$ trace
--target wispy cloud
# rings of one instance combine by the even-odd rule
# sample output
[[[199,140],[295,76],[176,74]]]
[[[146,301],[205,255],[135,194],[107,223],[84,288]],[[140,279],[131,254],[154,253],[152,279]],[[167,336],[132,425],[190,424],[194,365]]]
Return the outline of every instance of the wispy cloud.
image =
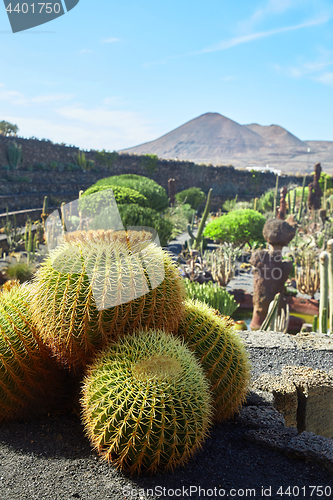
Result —
[[[223,41],[216,45],[191,53],[192,54],[200,54],[214,52],[229,49],[238,45],[251,42],[260,39],[265,38],[289,31],[293,31],[306,28],[323,24],[329,21],[329,15],[323,15],[322,17],[316,18],[296,25],[283,27],[265,31],[258,32],[241,36],[231,38]]]
[[[91,53],[93,53],[93,50],[89,49],[82,49],[80,52],[80,54]]]
[[[26,97],[23,93],[13,90],[5,90],[3,84],[0,84],[0,100],[8,102],[12,105],[16,105],[27,106],[34,104],[43,104],[53,102],[59,102],[66,101],[70,100],[75,97],[74,94],[67,94],[63,93],[42,95],[31,97]]]
[[[268,0],[266,4],[262,7],[258,9],[245,21],[239,22],[238,26],[241,31],[249,31],[253,30],[254,26],[269,17],[273,15],[282,14],[287,11],[291,9],[299,6],[303,4],[305,0]]]
[[[332,80],[333,72],[326,71],[329,67],[333,66],[333,60],[332,53],[324,51],[317,60],[301,62],[297,65],[284,67],[278,64],[271,65],[278,74],[286,75],[288,77],[295,78],[297,79],[307,77],[314,81],[322,83],[328,85],[332,85],[333,81]]]
[[[103,39],[102,38],[101,43],[106,44],[112,43],[119,42],[122,40],[120,39],[115,37],[111,37],[109,38]]]
[[[296,25],[289,26],[263,31],[253,33],[230,38],[212,46],[200,50],[178,55],[167,57],[159,61],[144,64],[147,66],[164,64],[171,60],[179,58],[204,54],[227,50],[239,45],[249,43],[261,39],[273,36],[286,32],[294,31],[324,24],[330,20],[330,16],[327,14],[323,14],[323,15]]]
[[[225,76],[220,78],[221,81],[232,81],[236,79],[236,77],[234,76],[229,75],[231,76]]]
[[[71,126],[76,135],[80,135],[80,139],[76,139],[78,144],[86,143],[90,147],[120,149],[130,147],[150,140],[158,134],[143,117],[136,113],[124,110],[109,110],[103,105],[89,109],[83,106],[64,106],[55,110],[56,114],[66,119],[66,123]],[[79,134],[75,131],[78,130]]]
[[[313,80],[317,81],[326,85],[333,86],[333,72],[326,72],[321,75],[314,77]]]

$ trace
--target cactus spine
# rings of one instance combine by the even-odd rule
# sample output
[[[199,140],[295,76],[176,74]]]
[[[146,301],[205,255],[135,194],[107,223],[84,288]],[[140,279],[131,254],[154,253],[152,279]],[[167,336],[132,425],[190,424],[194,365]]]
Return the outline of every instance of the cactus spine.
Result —
[[[319,313],[319,333],[327,333],[327,322],[328,300],[328,263],[329,257],[327,252],[323,251],[320,255],[320,290]]]
[[[184,339],[186,343],[197,356],[210,382],[215,412],[214,421],[219,422],[229,418],[237,412],[245,401],[248,390],[248,384],[250,376],[250,366],[247,353],[243,343],[233,328],[233,320],[227,317],[219,316],[216,310],[198,301],[186,300],[186,313],[176,333]]]
[[[83,420],[86,432],[92,445],[104,458],[133,474],[144,472],[153,473],[162,468],[171,469],[186,462],[202,445],[211,424],[211,399],[208,382],[200,365],[191,351],[179,340],[161,330],[139,331],[112,344],[100,354],[89,369],[84,381],[81,401]]]
[[[121,335],[138,327],[162,328],[171,331],[178,327],[179,322],[184,313],[185,287],[181,277],[169,254],[146,238],[152,234],[143,231],[98,231],[64,233],[65,242],[56,249],[37,271],[35,279],[35,294],[32,301],[33,316],[42,333],[43,339],[53,350],[60,362],[80,371],[91,359],[95,351]],[[128,241],[132,241],[132,254],[128,249]],[[164,272],[164,280],[157,281]],[[103,306],[97,307],[99,301]],[[135,253],[138,248],[141,253]]]

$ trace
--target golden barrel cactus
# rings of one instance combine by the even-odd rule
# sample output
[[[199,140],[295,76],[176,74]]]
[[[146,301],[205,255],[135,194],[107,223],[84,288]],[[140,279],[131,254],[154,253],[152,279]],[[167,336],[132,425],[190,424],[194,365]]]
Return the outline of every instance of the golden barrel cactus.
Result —
[[[230,418],[237,412],[245,401],[250,377],[250,365],[244,344],[233,328],[233,321],[228,317],[222,316],[214,309],[199,301],[187,300],[185,306],[186,312],[176,333],[184,339],[187,344],[195,353],[200,361],[210,383],[213,397],[214,419],[217,422]]]
[[[75,370],[80,371],[90,362],[95,351],[118,337],[139,327],[160,328],[171,331],[177,328],[185,310],[185,288],[176,266],[172,261],[171,257],[151,240],[151,233],[144,231],[128,231],[98,230],[96,231],[65,233],[65,241],[54,250],[39,269],[34,280],[34,294],[32,299],[33,317],[45,343],[50,346],[60,362]]]
[[[202,445],[211,424],[211,398],[208,382],[200,365],[195,356],[182,341],[161,330],[136,331],[135,333],[111,344],[95,360],[89,368],[83,384],[83,393],[81,401],[83,421],[87,435],[92,445],[104,459],[110,461],[122,469],[134,474],[145,472],[153,473],[159,469],[171,469],[186,462]]]
[[[30,299],[29,286],[16,284],[11,287],[7,285],[4,291],[0,292],[0,421],[29,416],[43,410],[49,410],[58,403],[59,408],[65,403],[66,393],[63,375],[52,359],[48,350],[40,339],[37,331],[33,325],[29,305]]]

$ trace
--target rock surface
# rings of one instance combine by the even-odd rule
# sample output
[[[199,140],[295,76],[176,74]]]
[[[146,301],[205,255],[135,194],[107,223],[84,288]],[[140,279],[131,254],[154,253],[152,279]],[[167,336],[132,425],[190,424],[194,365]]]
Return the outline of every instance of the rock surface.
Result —
[[[322,370],[304,366],[283,365],[280,375],[265,373],[251,379],[250,392],[246,403],[235,420],[240,424],[250,428],[245,434],[245,438],[250,441],[280,452],[286,455],[316,462],[333,474],[333,370]],[[303,351],[320,351],[333,354],[333,339],[327,335],[316,333],[300,333],[294,336],[275,332],[247,332],[238,332],[249,349],[267,349],[297,354]]]

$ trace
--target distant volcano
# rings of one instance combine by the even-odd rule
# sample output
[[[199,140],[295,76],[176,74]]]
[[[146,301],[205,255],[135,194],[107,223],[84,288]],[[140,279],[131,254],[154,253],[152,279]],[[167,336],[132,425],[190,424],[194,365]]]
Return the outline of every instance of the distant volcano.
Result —
[[[120,151],[135,154],[155,154],[160,158],[186,160],[215,165],[232,164],[236,167],[261,166],[269,165],[275,168],[279,168],[285,172],[293,172],[298,171],[302,173],[313,170],[313,163],[320,161],[325,171],[333,170],[333,142],[325,141],[302,141],[282,127],[277,125],[263,126],[256,124],[242,125],[218,113],[205,113],[153,141]]]

